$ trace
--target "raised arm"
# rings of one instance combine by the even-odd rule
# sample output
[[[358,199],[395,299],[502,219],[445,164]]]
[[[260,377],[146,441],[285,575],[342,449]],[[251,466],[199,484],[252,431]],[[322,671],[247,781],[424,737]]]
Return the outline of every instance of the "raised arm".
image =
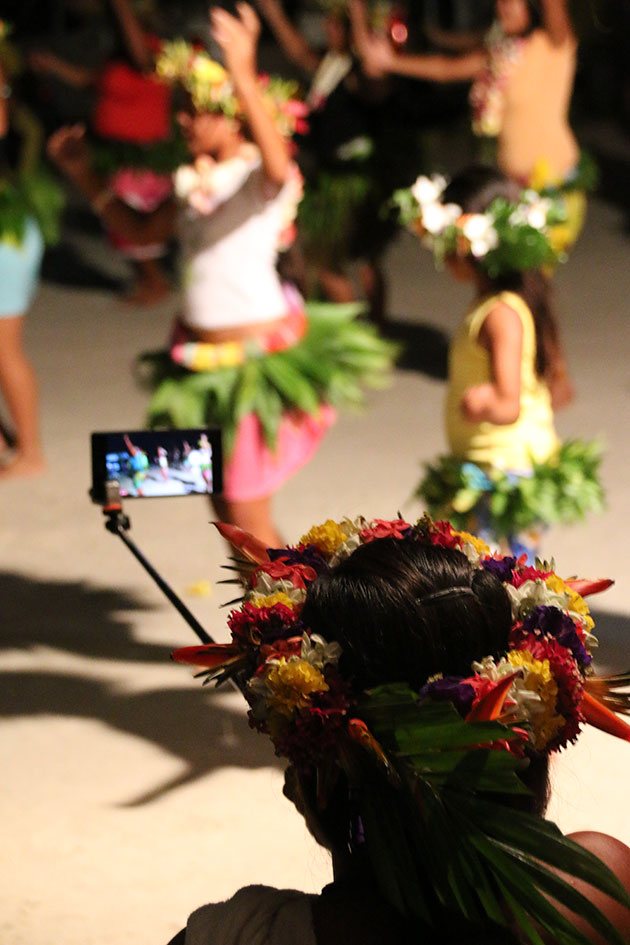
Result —
[[[33,72],[39,75],[46,74],[54,77],[67,85],[77,88],[86,88],[95,83],[98,75],[98,70],[68,62],[50,51],[33,49],[28,55],[27,59],[29,66]]]
[[[264,101],[257,74],[256,63],[256,50],[260,28],[260,23],[252,7],[245,3],[238,3],[237,8],[238,16],[233,16],[223,9],[217,7],[212,10],[211,17],[213,35],[223,52],[226,66],[230,74],[253,139],[260,149],[265,176],[270,183],[279,188],[285,183],[289,171],[290,161],[288,144],[280,132]]]
[[[370,31],[364,0],[350,0],[350,12],[354,42],[367,74],[373,76],[392,74],[438,82],[446,82],[473,80],[487,63],[487,55],[483,47],[455,56],[449,56],[437,54],[421,55],[402,54],[396,51],[387,38],[375,35]]]
[[[82,125],[60,128],[49,140],[47,150],[50,158],[74,185],[89,203],[95,214],[103,220],[107,227],[125,234],[135,244],[144,245],[169,239],[172,234],[175,214],[175,200],[167,201],[151,214],[140,215],[116,198],[106,185],[105,181],[93,170],[85,140],[85,130]]]
[[[142,72],[149,72],[153,67],[153,55],[148,45],[142,28],[128,0],[110,0],[111,6],[119,26],[127,52],[130,57],[135,68]]]
[[[554,45],[561,45],[569,39],[574,39],[574,32],[567,4],[567,0],[541,0],[541,7],[543,26],[549,38]]]
[[[309,74],[314,74],[319,64],[319,58],[301,34],[289,20],[278,0],[257,0],[258,9],[271,29],[278,43],[289,60]]]

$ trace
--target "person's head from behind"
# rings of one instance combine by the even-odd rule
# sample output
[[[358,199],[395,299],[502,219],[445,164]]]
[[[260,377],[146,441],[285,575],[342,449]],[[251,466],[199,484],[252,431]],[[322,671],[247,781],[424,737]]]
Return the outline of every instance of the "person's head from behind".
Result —
[[[512,292],[518,295],[526,302],[533,316],[536,334],[536,372],[541,377],[545,376],[553,362],[558,343],[558,333],[552,302],[550,281],[540,268],[502,270],[496,275],[491,275],[486,266],[484,257],[476,258],[469,250],[464,254],[447,255],[445,262],[449,272],[457,281],[469,282],[475,285],[480,295],[504,292]],[[501,200],[516,206],[521,198],[522,187],[496,169],[482,165],[473,165],[457,175],[448,183],[440,198],[444,204],[456,204],[466,216],[484,215],[496,201]]]
[[[340,667],[343,677],[351,680],[353,691],[364,691],[383,684],[406,683],[417,693],[434,676],[464,677],[470,674],[472,663],[490,655],[497,659],[506,651],[512,623],[510,602],[502,583],[489,571],[473,566],[460,550],[428,544],[411,536],[405,539],[385,538],[362,545],[336,567],[320,576],[309,587],[301,618],[312,632],[340,645],[342,652]],[[316,801],[316,774],[289,769],[285,794],[295,802],[316,840],[337,853],[345,848],[350,829],[351,806],[346,782],[341,777],[326,808]],[[532,811],[543,814],[548,799],[547,759],[533,758],[525,777],[531,792],[524,805]]]
[[[509,36],[525,36],[539,27],[541,22],[539,10],[534,0],[496,0],[496,17],[504,33]]]

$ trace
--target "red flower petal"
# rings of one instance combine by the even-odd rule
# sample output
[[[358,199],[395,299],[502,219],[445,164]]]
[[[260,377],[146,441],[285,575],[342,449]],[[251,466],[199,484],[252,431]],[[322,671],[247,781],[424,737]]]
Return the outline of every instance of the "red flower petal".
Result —
[[[232,644],[207,644],[207,645],[183,647],[172,652],[171,657],[175,662],[212,669],[235,662],[244,656],[242,649]]]
[[[213,523],[222,536],[237,550],[242,552],[245,556],[255,563],[260,564],[268,562],[270,559],[265,545],[251,534],[236,526],[227,523],[217,522]]]
[[[605,578],[599,579],[571,579],[565,580],[565,584],[572,590],[584,597],[602,592],[606,590],[614,584],[614,580]]]

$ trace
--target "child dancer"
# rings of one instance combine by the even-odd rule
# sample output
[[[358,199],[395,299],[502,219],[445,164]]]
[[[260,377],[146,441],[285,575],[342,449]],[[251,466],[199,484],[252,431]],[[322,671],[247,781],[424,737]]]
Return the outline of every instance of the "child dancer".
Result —
[[[271,497],[281,484],[313,455],[334,416],[331,402],[359,397],[358,381],[376,381],[390,362],[391,348],[377,338],[372,328],[352,323],[353,309],[320,310],[307,321],[299,298],[289,297],[281,285],[275,266],[278,244],[295,210],[300,188],[281,124],[289,131],[296,104],[287,101],[287,83],[260,83],[254,63],[260,22],[251,8],[241,3],[236,17],[216,7],[212,13],[213,34],[224,54],[227,70],[179,41],[169,48],[159,67],[160,75],[181,82],[189,96],[178,118],[195,164],[179,168],[175,183],[179,204],[179,231],[182,260],[183,304],[170,351],[153,357],[157,389],[150,406],[150,422],[157,426],[193,427],[212,423],[222,426],[227,456],[223,497],[211,497],[219,517],[252,532],[270,544],[278,539],[271,517]],[[102,189],[87,161],[79,129],[67,129],[51,139],[51,152],[102,214],[108,225],[130,222],[127,208]],[[148,228],[135,223],[136,236],[154,239],[165,215],[161,208]]]
[[[455,178],[447,187],[444,179],[419,178],[411,192],[403,195],[404,215],[457,279],[471,283],[475,299],[451,343],[446,419],[450,455],[429,466],[418,491],[432,512],[508,545],[514,553],[535,556],[538,529],[549,523],[574,521],[590,510],[602,508],[602,490],[597,478],[598,450],[594,445],[576,441],[560,444],[554,427],[553,410],[566,404],[565,367],[560,350],[557,327],[550,306],[548,281],[539,268],[554,261],[547,230],[554,224],[554,204],[531,192],[524,192],[498,172],[477,166]]]
[[[569,122],[569,111],[576,65],[577,43],[566,0],[495,0],[495,22],[483,46],[456,56],[433,54],[410,55],[396,50],[384,39],[369,33],[364,0],[351,0],[355,40],[365,66],[374,74],[395,74],[441,83],[468,81],[472,83],[470,97],[473,132],[485,142],[483,149],[487,152],[489,142],[496,142],[496,160],[500,170],[520,184],[562,197],[566,211],[565,219],[549,234],[557,252],[567,249],[575,242],[583,226],[586,203],[584,193],[595,185],[597,176],[592,161],[581,153]]]
[[[0,447],[14,446],[14,455],[0,470],[0,478],[41,473],[45,466],[39,428],[39,400],[35,373],[23,347],[24,318],[36,292],[45,239],[52,240],[56,235],[62,200],[60,190],[38,167],[40,144],[37,124],[12,95],[4,40],[9,27],[0,20],[0,389],[6,403],[14,429],[15,442],[10,444],[0,435]]]

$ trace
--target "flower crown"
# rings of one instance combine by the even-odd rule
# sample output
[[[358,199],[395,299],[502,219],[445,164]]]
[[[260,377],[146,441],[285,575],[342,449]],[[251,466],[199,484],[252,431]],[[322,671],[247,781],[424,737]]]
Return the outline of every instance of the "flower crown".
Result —
[[[419,176],[411,188],[400,190],[394,194],[393,202],[399,209],[402,222],[412,230],[433,253],[439,264],[448,256],[472,257],[494,278],[504,273],[537,268],[564,260],[553,248],[550,238],[550,228],[566,220],[566,212],[561,200],[541,196],[535,190],[524,190],[516,204],[501,197],[495,198],[484,213],[464,213],[459,204],[443,202],[441,198],[448,182],[442,175]]]
[[[384,893],[398,910],[431,925],[436,893],[445,908],[477,921],[516,922],[526,941],[541,943],[530,919],[553,933],[564,932],[566,945],[586,945],[587,939],[571,928],[548,900],[551,895],[604,931],[608,941],[622,942],[618,934],[584,897],[557,876],[556,867],[587,880],[622,902],[630,902],[621,886],[599,861],[562,836],[553,824],[497,802],[497,796],[528,793],[517,774],[532,755],[555,752],[576,739],[584,721],[630,741],[630,727],[612,711],[630,713],[630,696],[620,691],[630,683],[630,674],[597,679],[592,671],[593,621],[583,595],[606,589],[612,581],[563,581],[548,563],[527,566],[523,560],[497,555],[473,535],[425,517],[413,525],[401,519],[327,521],[310,529],[293,548],[269,549],[234,526],[218,525],[219,531],[239,551],[229,568],[247,576],[245,598],[228,616],[231,643],[184,647],[173,652],[173,660],[201,667],[205,682],[235,680],[250,705],[249,724],[271,737],[277,754],[288,758],[299,771],[315,773],[318,802],[323,805],[341,770],[345,772],[356,808],[351,844],[365,844],[376,877]],[[368,691],[358,691],[342,662],[342,646],[312,632],[300,618],[309,585],[362,545],[383,538],[414,541],[460,550],[475,567],[493,573],[504,585],[512,606],[512,626],[507,651],[498,659],[488,656],[474,663],[467,677],[432,677],[417,693],[404,683],[384,684]],[[407,794],[408,810],[416,810],[417,822],[402,825],[388,789]],[[439,599],[474,591],[460,586],[428,595],[439,606]]]
[[[474,663],[468,678],[434,677],[423,687],[419,700],[449,700],[465,719],[499,720],[509,728],[517,727],[518,738],[505,746],[521,752],[526,745],[538,752],[553,752],[575,741],[585,720],[630,740],[630,727],[606,711],[606,702],[616,703],[620,696],[607,692],[620,684],[616,677],[606,680],[592,676],[592,649],[597,644],[589,608],[579,591],[593,593],[613,582],[563,581],[546,562],[532,567],[515,558],[491,554],[487,544],[469,533],[455,530],[448,522],[432,522],[427,516],[413,526],[403,520],[330,520],[304,534],[295,548],[265,549],[249,537],[243,549],[249,557],[251,573],[244,601],[228,618],[232,643],[187,647],[173,653],[174,660],[205,667],[206,680],[239,677],[251,708],[250,719],[257,729],[270,735],[278,753],[295,763],[316,762],[329,747],[332,735],[352,722],[352,707],[363,698],[339,672],[340,646],[312,633],[299,618],[309,584],[361,545],[382,537],[407,538],[462,551],[474,566],[489,571],[501,580],[511,601],[513,623],[507,651],[498,661],[489,656]],[[238,532],[222,524],[221,531],[231,540],[241,541]],[[593,693],[604,694],[603,705],[597,704]]]
[[[205,52],[181,39],[164,43],[156,62],[156,74],[168,83],[180,85],[190,94],[194,108],[198,111],[218,112],[232,118],[240,116],[241,107],[228,72]],[[274,117],[282,134],[288,137],[297,132],[303,132],[306,128],[305,119],[307,112],[307,106],[297,98],[298,83],[271,76],[259,76],[259,82],[265,103]]]

